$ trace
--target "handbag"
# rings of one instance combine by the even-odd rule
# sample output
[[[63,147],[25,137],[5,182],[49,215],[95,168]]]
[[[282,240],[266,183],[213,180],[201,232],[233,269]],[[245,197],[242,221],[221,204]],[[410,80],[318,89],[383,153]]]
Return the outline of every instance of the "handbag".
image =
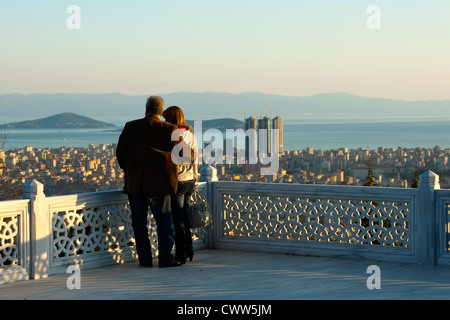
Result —
[[[197,191],[194,191],[191,198],[191,203],[188,209],[188,217],[190,228],[201,228],[206,226],[211,223],[211,213],[207,202],[203,195]]]

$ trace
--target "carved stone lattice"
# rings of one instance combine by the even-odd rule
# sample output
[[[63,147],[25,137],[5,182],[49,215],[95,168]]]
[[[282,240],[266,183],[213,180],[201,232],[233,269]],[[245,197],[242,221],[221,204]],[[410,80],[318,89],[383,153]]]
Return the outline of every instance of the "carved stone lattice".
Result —
[[[446,251],[449,252],[450,252],[450,203],[447,203],[446,206],[446,213],[447,211],[446,218],[445,234],[446,244]]]
[[[0,268],[10,267],[19,265],[18,234],[18,216],[4,216],[0,218]]]
[[[89,208],[73,209],[69,209],[53,212],[53,259],[57,260],[65,257],[74,256],[104,251],[111,252],[120,252],[126,249],[134,250],[135,243],[131,220],[131,216],[129,206],[125,204]],[[153,255],[157,255],[156,226],[149,213],[149,223],[151,226],[149,233],[151,240]]]
[[[224,222],[223,227],[223,236],[231,236],[252,237],[308,241],[401,247],[409,247],[410,243],[409,217],[410,203],[401,201],[381,201],[305,198],[231,194],[222,194]]]

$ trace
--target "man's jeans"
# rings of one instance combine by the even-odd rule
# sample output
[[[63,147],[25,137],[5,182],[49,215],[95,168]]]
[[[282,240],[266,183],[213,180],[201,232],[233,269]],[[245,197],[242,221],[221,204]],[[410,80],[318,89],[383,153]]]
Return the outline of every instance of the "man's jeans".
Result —
[[[173,257],[171,253],[174,243],[174,234],[172,226],[172,217],[170,209],[170,196],[158,197],[147,197],[139,195],[128,195],[131,210],[132,222],[136,243],[136,248],[140,265],[152,265],[152,257],[151,246],[149,236],[149,228],[147,223],[148,219],[148,210],[149,206],[156,222],[158,236],[159,266],[164,266],[169,264],[173,261]]]

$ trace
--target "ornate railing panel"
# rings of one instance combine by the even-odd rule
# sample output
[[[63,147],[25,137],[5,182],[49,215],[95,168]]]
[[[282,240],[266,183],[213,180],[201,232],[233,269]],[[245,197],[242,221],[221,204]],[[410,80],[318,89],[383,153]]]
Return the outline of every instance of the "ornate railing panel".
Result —
[[[357,252],[395,252],[409,256],[413,255],[413,238],[412,233],[414,222],[415,190],[358,187],[305,185],[265,184],[244,183],[232,185],[226,182],[214,183],[215,195],[218,200],[216,219],[220,220],[215,236],[216,240],[228,246],[234,241],[246,241],[247,245],[253,246],[264,243],[264,250],[270,250],[270,246],[277,247],[281,244],[298,249],[310,249],[302,253],[318,254],[320,249],[331,253],[341,250],[346,255],[351,255]]]
[[[19,218],[17,214],[15,215],[12,214],[8,216],[1,216],[0,219],[0,268],[2,268],[19,265],[19,258],[18,254],[19,250],[19,241],[18,237],[19,233]]]
[[[224,226],[223,235],[311,241],[402,247],[408,247],[410,240],[409,220],[410,202],[405,202],[335,199],[268,196],[231,194],[222,194],[222,200],[224,204]]]
[[[62,210],[56,210],[52,212],[52,232],[53,254],[53,262],[63,261],[64,259],[79,256],[98,253],[121,253],[126,252],[133,255],[134,244],[133,233],[131,226],[131,221],[128,204],[118,204],[120,205],[86,207],[82,208],[69,208]],[[155,253],[155,244],[154,235],[156,231],[154,226],[149,218],[151,228],[149,233],[152,238],[152,248]]]
[[[112,262],[121,263],[135,258],[133,233],[131,225],[130,211],[127,198],[119,191],[53,197],[47,198],[48,202],[50,224],[51,232],[50,236],[51,260],[51,268],[54,272],[59,267],[75,263],[108,263]]]
[[[449,254],[450,250],[450,230],[449,232],[450,226],[450,203],[446,203],[445,210],[446,213],[444,218],[445,220],[444,227],[443,232],[444,230],[443,238],[444,236],[444,249],[446,254]]]
[[[436,221],[436,234],[438,238],[436,242],[437,257],[438,264],[450,265],[450,190],[436,190],[436,214],[437,212]]]
[[[17,200],[15,201],[8,201],[0,202],[0,284],[20,280],[27,279],[29,270],[29,229],[28,200]]]

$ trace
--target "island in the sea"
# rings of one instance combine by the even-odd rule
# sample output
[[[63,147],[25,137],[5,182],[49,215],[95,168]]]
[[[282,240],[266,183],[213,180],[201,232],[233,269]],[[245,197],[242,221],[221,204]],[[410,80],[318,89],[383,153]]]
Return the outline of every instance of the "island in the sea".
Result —
[[[202,130],[212,129],[216,129],[221,131],[225,131],[227,129],[242,129],[246,128],[244,122],[236,119],[230,118],[221,118],[219,119],[201,120]],[[187,124],[192,127],[195,127],[195,120],[186,120]]]
[[[103,122],[73,113],[63,113],[59,114],[40,119],[17,122],[7,123],[9,124],[0,125],[0,128],[15,129],[38,129],[43,128],[47,129],[54,128],[105,128],[116,127],[116,125],[109,123]]]

